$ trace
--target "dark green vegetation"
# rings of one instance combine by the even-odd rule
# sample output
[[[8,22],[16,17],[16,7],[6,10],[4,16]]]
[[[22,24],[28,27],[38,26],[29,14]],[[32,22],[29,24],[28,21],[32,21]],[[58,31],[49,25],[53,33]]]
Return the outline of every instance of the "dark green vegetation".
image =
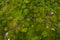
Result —
[[[12,40],[60,40],[60,25],[59,27],[60,23],[60,0],[7,0],[3,1],[5,0],[0,0],[0,40],[7,40],[9,38]],[[55,14],[51,16],[49,15],[51,14],[46,15],[46,13],[49,13],[52,12]],[[6,37],[7,32],[8,34]]]

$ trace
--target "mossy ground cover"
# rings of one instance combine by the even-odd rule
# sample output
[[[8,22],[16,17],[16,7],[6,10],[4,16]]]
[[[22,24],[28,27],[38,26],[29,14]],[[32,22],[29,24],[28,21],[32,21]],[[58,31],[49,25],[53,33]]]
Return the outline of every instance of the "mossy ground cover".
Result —
[[[0,0],[0,40],[10,40],[8,39],[13,40],[60,40],[60,0]]]

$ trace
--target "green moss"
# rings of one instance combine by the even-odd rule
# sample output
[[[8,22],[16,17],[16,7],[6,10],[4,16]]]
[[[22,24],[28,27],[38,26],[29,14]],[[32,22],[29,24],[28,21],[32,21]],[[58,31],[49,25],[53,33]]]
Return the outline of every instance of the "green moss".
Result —
[[[7,4],[3,4],[6,2],[4,0],[0,0],[0,33],[1,37],[0,35],[0,40],[5,40],[6,39],[7,40],[9,38],[12,40],[60,40],[60,33],[59,35],[60,31],[60,26],[59,28],[60,22],[60,0],[7,0],[6,3]],[[6,35],[3,35],[5,31],[8,31],[8,36],[4,38],[2,37]],[[46,13],[51,13],[49,12],[54,12],[54,14],[52,17],[51,14],[47,16]],[[6,10],[2,10],[4,9],[5,6],[6,8]],[[52,29],[53,27],[54,31]]]

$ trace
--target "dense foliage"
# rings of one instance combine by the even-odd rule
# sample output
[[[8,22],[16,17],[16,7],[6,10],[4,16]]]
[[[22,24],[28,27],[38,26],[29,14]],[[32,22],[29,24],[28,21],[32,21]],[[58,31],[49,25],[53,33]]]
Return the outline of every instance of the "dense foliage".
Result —
[[[9,40],[7,39],[14,40],[60,40],[60,0],[0,0],[0,40]],[[49,16],[49,12],[50,13],[53,12],[54,13],[53,17],[51,13]],[[48,13],[47,15],[45,14]]]

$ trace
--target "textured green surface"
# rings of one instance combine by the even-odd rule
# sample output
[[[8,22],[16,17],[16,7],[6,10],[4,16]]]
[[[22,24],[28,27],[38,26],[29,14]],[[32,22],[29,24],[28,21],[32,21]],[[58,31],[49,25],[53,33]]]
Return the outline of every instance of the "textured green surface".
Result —
[[[0,0],[0,40],[8,40],[10,37],[10,40],[60,40],[60,27],[59,29],[60,25],[60,0],[7,0],[3,1],[5,0]],[[46,13],[50,13],[48,12],[52,12],[55,14],[52,16],[46,16]],[[7,33],[9,34],[5,37],[6,32],[5,31],[9,32]]]

